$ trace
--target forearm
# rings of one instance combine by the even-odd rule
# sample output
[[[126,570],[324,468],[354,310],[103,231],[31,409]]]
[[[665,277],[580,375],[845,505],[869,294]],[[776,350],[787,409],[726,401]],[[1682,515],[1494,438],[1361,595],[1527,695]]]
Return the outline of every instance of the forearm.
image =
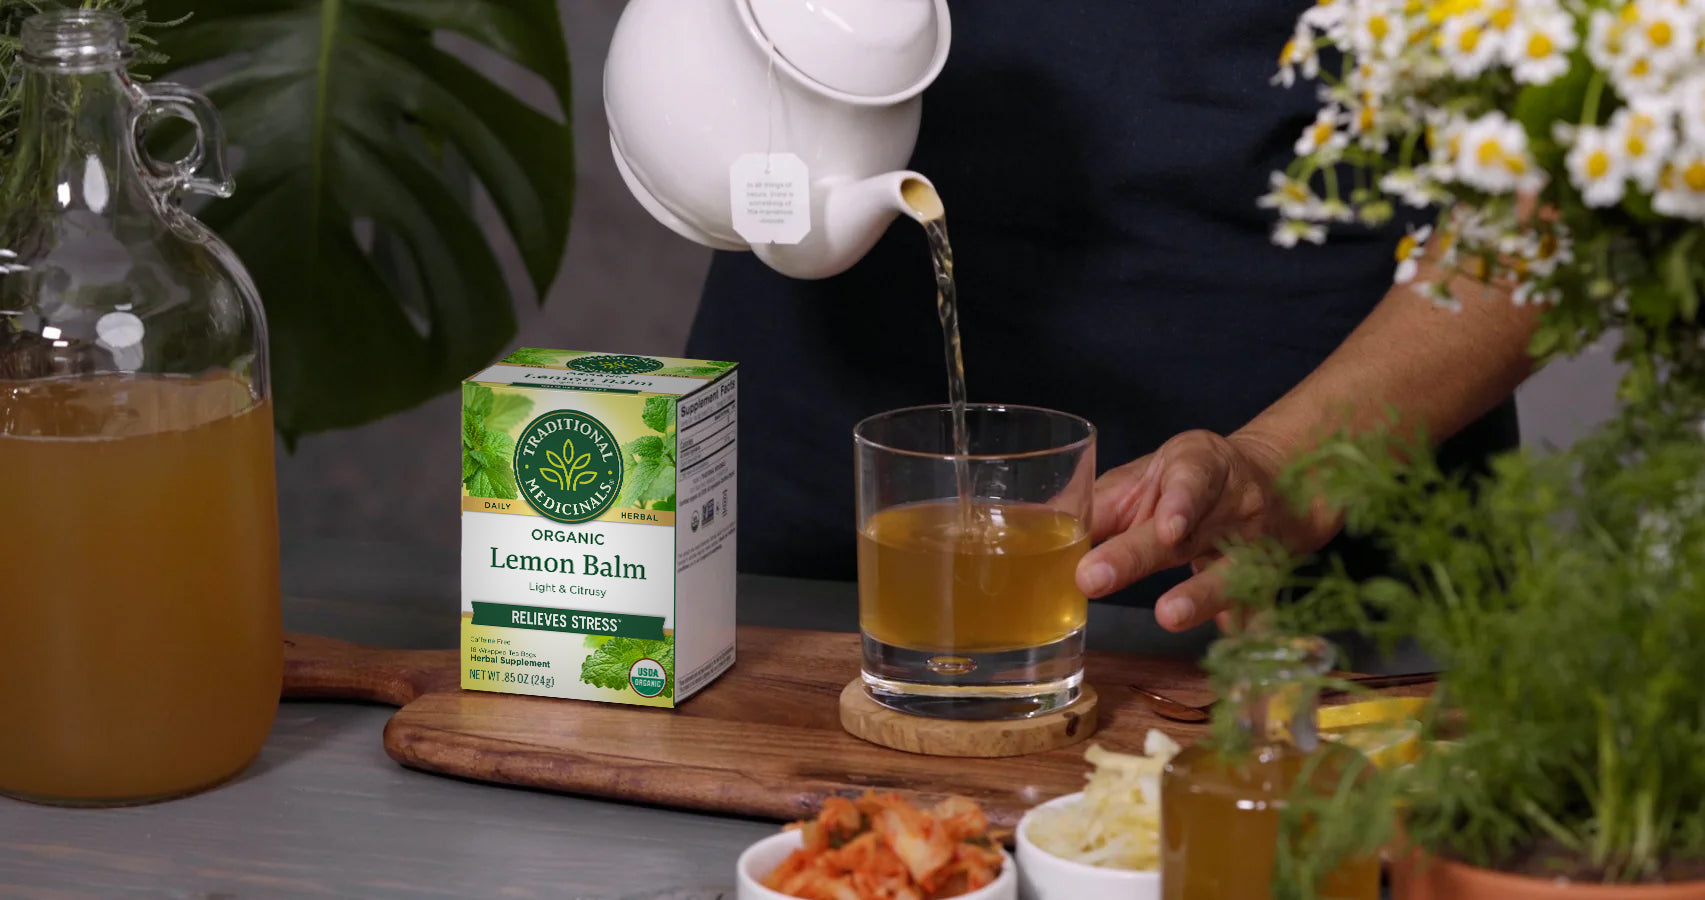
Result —
[[[1396,285],[1359,327],[1310,375],[1232,437],[1258,447],[1278,466],[1342,429],[1363,429],[1385,421],[1394,410],[1403,429],[1421,428],[1434,443],[1448,438],[1503,401],[1532,371],[1526,349],[1538,319],[1534,308],[1514,305],[1507,293],[1462,276],[1451,282],[1452,294],[1462,303],[1459,312],[1441,308],[1410,285]],[[1429,265],[1423,265],[1415,285],[1436,273]]]

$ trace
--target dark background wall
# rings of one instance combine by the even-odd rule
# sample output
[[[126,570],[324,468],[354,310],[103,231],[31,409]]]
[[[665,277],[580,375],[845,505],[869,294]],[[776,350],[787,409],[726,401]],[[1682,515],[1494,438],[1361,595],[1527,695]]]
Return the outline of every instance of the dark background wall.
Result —
[[[564,0],[560,3],[572,55],[578,187],[567,261],[541,307],[519,277],[521,331],[515,345],[669,355],[681,353],[710,253],[657,225],[629,195],[611,161],[603,115],[601,79],[604,54],[623,0]],[[307,437],[293,455],[281,455],[278,465],[283,536],[287,559],[317,546],[374,544],[391,554],[453,554],[460,544],[456,484],[458,414],[456,397],[450,394],[361,429]],[[1610,411],[1615,373],[1605,352],[1544,371],[1521,393],[1525,440],[1533,446],[1564,445]],[[495,72],[541,106],[547,94],[526,80]],[[510,272],[521,271],[516,256],[505,248]],[[413,448],[406,457],[395,452],[398,447]]]

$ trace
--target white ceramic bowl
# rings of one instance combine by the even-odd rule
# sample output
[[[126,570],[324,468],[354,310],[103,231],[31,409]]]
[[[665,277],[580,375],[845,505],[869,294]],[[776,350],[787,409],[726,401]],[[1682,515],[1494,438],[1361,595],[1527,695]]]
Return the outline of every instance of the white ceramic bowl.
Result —
[[[1024,900],[1160,900],[1160,877],[1158,871],[1136,871],[1109,869],[1071,861],[1042,850],[1028,839],[1027,832],[1036,811],[1077,802],[1082,794],[1070,794],[1042,804],[1029,812],[1019,822],[1016,838],[1017,854],[1020,871],[1020,897]]]
[[[787,831],[766,838],[752,845],[742,853],[737,862],[738,878],[737,900],[798,900],[762,886],[761,881],[779,865],[791,853],[802,845],[802,835],[796,831]],[[1003,851],[1003,869],[995,882],[981,889],[960,896],[954,900],[1018,900],[1018,877],[1013,859]]]

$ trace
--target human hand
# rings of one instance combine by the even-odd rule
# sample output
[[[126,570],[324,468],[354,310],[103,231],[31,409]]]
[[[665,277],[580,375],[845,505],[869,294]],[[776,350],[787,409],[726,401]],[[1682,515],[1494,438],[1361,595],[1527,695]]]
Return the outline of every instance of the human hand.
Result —
[[[1157,602],[1154,613],[1161,626],[1175,632],[1193,628],[1217,617],[1222,628],[1227,628],[1229,603],[1224,594],[1224,571],[1227,564],[1219,549],[1230,538],[1275,537],[1297,552],[1310,552],[1326,545],[1337,525],[1309,515],[1299,516],[1273,491],[1273,481],[1286,457],[1274,442],[1242,432],[1226,437],[1200,430],[1177,435],[1149,455],[1104,473],[1095,485],[1092,540],[1098,544],[1082,558],[1076,573],[1078,587],[1091,598],[1105,596],[1159,571],[1190,564],[1194,575],[1166,592]]]

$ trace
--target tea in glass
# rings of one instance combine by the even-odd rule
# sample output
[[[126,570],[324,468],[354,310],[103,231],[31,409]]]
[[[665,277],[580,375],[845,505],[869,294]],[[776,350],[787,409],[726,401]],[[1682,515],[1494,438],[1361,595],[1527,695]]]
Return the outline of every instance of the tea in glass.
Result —
[[[1094,429],[1087,421],[1061,413],[1029,407],[971,404],[964,411],[965,453],[957,449],[955,410],[946,404],[886,413],[861,422],[855,432],[858,454],[858,566],[865,683],[873,698],[891,708],[916,714],[958,718],[1006,718],[1032,715],[1067,705],[1078,696],[1087,599],[1076,587],[1075,568],[1087,549],[1094,474]]]

